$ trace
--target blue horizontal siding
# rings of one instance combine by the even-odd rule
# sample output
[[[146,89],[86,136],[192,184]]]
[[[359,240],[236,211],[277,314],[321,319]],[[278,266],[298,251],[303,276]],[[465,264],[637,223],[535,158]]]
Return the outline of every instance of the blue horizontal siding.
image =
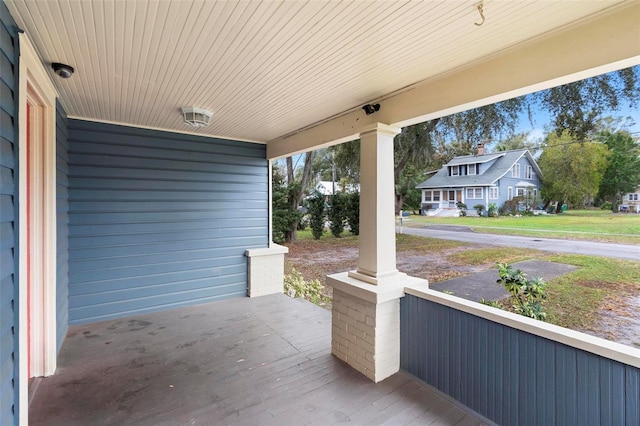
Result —
[[[69,283],[68,272],[69,256],[68,251],[69,247],[68,186],[68,142],[67,115],[59,102],[56,106],[57,115],[56,120],[56,190],[57,250],[56,303],[57,349],[60,350],[68,329],[69,314]]]
[[[17,316],[16,302],[18,277],[17,270],[18,235],[16,231],[18,227],[16,214],[18,190],[17,157],[17,139],[18,59],[18,39],[16,31],[17,27],[3,0],[0,4],[0,425],[11,425],[18,424],[19,401],[17,397],[19,393],[19,383],[17,379]]]
[[[572,347],[515,329],[430,301],[408,294],[401,302],[401,368],[421,379],[491,420],[502,425],[576,425],[599,424],[636,426],[640,424],[640,369]]]
[[[245,249],[268,246],[268,164],[264,146],[253,144],[70,119],[68,125],[69,323],[81,323],[246,295],[247,277]]]

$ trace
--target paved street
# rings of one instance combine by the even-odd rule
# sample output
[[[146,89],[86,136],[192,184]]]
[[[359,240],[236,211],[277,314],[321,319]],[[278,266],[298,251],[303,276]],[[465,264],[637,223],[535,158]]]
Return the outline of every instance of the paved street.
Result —
[[[420,228],[411,228],[403,227],[403,233],[411,235],[472,243],[525,248],[531,248],[539,250],[616,258],[640,261],[640,246],[575,240],[568,240],[489,234],[484,234],[471,231],[468,227],[439,225]]]

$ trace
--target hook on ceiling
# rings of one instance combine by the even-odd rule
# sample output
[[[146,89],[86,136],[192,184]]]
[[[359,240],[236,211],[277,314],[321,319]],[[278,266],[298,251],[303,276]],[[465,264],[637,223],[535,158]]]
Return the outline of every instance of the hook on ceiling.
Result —
[[[477,9],[480,15],[481,21],[479,22],[474,22],[474,25],[479,26],[483,25],[485,21],[484,10],[484,2],[480,2],[477,6]]]

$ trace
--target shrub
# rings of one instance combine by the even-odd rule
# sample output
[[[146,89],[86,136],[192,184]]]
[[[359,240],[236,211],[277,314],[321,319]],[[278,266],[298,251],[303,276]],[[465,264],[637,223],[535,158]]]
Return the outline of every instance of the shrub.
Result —
[[[273,241],[277,243],[282,243],[291,238],[294,231],[298,225],[302,215],[298,210],[292,210],[290,207],[290,199],[294,188],[286,185],[284,176],[274,168],[272,179],[272,223]]]
[[[489,205],[488,212],[488,216],[493,217],[497,217],[498,215],[498,208],[496,203],[490,203]]]
[[[477,211],[478,216],[482,216],[482,213],[485,207],[483,204],[477,204],[472,207]]]
[[[324,230],[325,214],[325,207],[324,198],[322,194],[317,191],[315,191],[313,195],[309,200],[309,224],[311,228],[314,239],[320,239],[322,235]]]
[[[611,202],[606,202],[602,204],[601,209],[603,210],[607,210],[611,211],[613,207]]]
[[[347,223],[353,235],[359,235],[359,218],[360,196],[361,195],[357,192],[346,195],[346,200],[345,215]]]
[[[513,303],[512,307],[516,313],[528,317],[544,321],[547,316],[541,302],[547,297],[546,292],[546,282],[541,278],[536,278],[532,280],[527,279],[525,273],[520,270],[513,270],[510,265],[498,263],[499,275],[498,283],[504,286],[507,291],[513,296]]]
[[[292,298],[296,298],[300,297],[320,306],[325,305],[331,301],[323,292],[323,287],[319,280],[316,279],[308,281],[305,280],[301,273],[294,269],[293,268],[292,272],[284,277],[284,292]]]
[[[458,211],[459,209],[460,216],[464,216],[463,217],[467,215],[467,207],[465,203],[459,202],[457,204]]]
[[[328,211],[328,218],[330,222],[330,229],[335,238],[339,238],[341,234],[344,230],[345,208],[345,196],[341,193],[335,193],[331,198],[331,199]]]

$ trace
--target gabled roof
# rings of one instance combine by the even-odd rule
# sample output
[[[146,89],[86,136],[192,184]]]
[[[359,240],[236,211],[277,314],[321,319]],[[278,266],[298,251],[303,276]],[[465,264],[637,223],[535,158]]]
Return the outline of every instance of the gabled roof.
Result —
[[[433,176],[417,186],[418,189],[452,187],[483,186],[489,186],[494,185],[501,178],[510,171],[513,165],[523,156],[527,157],[535,172],[540,177],[542,176],[540,169],[528,150],[522,149],[475,156],[471,155],[456,157],[444,166]],[[449,176],[448,171],[449,166],[454,166],[463,164],[484,163],[492,160],[496,160],[489,168],[489,169],[478,175],[460,176]]]

